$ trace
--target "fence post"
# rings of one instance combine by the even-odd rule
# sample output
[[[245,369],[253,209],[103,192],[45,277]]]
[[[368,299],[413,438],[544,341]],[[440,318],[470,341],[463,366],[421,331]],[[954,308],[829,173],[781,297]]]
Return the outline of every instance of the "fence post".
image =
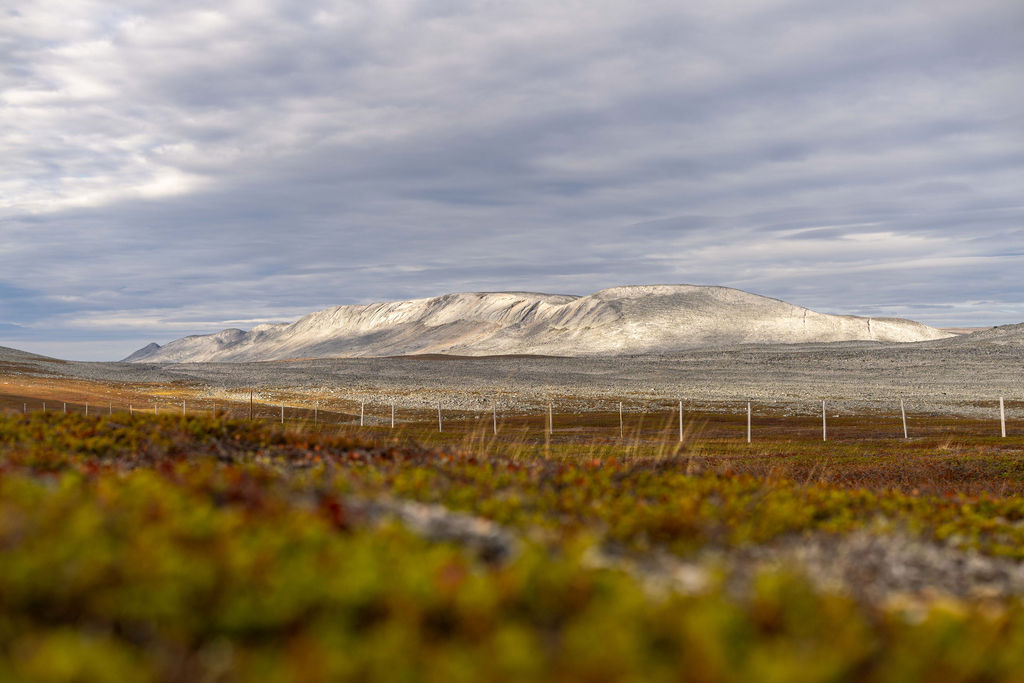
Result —
[[[187,401],[183,400],[182,405],[182,415],[185,416],[186,414],[186,402]]]
[[[552,434],[553,430],[552,404],[549,401],[548,410],[548,433],[549,437]]]
[[[112,402],[109,402],[108,405],[108,415],[112,415]]]
[[[64,402],[63,405],[63,411],[65,415],[67,413],[67,409],[66,402]]]
[[[130,416],[133,416],[134,412],[133,411],[133,405],[131,404],[129,404],[129,408]]]
[[[1001,431],[1001,435],[1004,439],[1006,436],[1005,414],[1004,405],[1004,401],[1003,397],[1000,397],[999,401],[1000,411]]]
[[[679,400],[679,442],[681,443],[683,440],[683,404],[682,400]]]
[[[901,397],[900,402],[902,421],[904,434],[904,438],[907,439],[909,438],[908,434],[906,417],[904,403],[904,401]]]
[[[43,402],[42,405],[43,413],[45,414],[47,411],[45,402]]]
[[[395,425],[395,403],[396,402],[392,401],[391,406],[391,428],[394,429]]]
[[[622,439],[624,435],[623,414],[623,404],[620,400],[619,405],[620,439]]]
[[[282,401],[280,408],[281,413],[280,418],[281,425],[282,424],[284,424],[284,405]]]
[[[442,423],[441,405],[440,400],[437,405],[438,411],[438,420],[439,432],[443,432]]]
[[[364,426],[365,401],[361,401],[360,416],[360,427]]]
[[[492,401],[492,424],[493,434],[497,435],[497,429],[496,406],[496,401]]]
[[[751,403],[747,401],[747,444],[751,443]]]
[[[249,414],[249,421],[253,420],[253,391],[254,390],[250,389],[250,393]]]
[[[827,440],[827,433],[826,410],[826,404],[825,400],[822,400],[822,418],[823,438],[823,442]]]
[[[318,402],[315,402],[314,407],[314,426],[318,425],[317,424],[318,418]]]
[[[154,404],[154,414],[157,415],[158,415],[158,406],[155,402]]]
[[[84,413],[87,417],[88,415],[88,410],[89,406],[87,400],[85,403],[85,409]]]

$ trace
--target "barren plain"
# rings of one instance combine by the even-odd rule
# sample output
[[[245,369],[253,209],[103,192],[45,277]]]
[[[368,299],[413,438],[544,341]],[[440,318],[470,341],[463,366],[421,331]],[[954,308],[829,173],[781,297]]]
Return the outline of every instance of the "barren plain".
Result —
[[[424,410],[441,405],[445,410],[490,411],[494,401],[504,412],[531,412],[555,402],[556,410],[572,412],[608,411],[622,401],[626,411],[644,411],[682,401],[686,406],[710,412],[734,412],[750,400],[756,409],[784,414],[808,414],[820,411],[822,399],[838,414],[892,414],[902,398],[909,412],[934,415],[991,416],[1000,397],[1005,397],[1011,415],[1023,405],[1022,366],[1024,352],[1017,325],[955,338],[921,343],[887,343],[867,342],[779,345],[744,345],[718,349],[700,349],[666,355],[563,357],[513,356],[480,357],[418,356],[227,363],[98,363],[59,361],[8,349],[0,349],[0,377],[21,386],[19,395],[34,396],[55,383],[76,382],[97,387],[116,387],[137,395],[182,396],[204,401],[248,401],[251,389],[258,401],[300,407],[396,404],[399,410]]]

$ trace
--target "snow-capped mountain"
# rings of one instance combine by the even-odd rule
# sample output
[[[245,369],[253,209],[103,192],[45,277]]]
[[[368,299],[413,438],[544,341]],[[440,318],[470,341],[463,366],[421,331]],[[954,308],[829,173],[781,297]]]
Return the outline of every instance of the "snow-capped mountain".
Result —
[[[583,297],[519,292],[458,293],[432,298],[364,305],[344,305],[312,313],[292,323],[258,325],[249,331],[229,329],[213,334],[184,337],[164,345],[150,344],[124,360],[134,362],[249,361],[320,357],[359,357],[439,353],[464,355],[527,354],[566,355],[661,353],[687,348],[755,343],[792,343],[850,341],[913,342],[952,336],[942,331],[910,320],[821,314],[786,302],[725,287],[684,285],[618,286]]]

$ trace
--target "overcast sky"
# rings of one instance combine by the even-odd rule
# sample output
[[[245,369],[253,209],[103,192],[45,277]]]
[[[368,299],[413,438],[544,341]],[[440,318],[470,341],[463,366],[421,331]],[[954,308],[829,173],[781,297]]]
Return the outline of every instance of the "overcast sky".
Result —
[[[39,0],[0,10],[0,344],[68,358],[113,360],[151,341],[294,318],[331,305],[422,297],[457,291],[522,290],[582,294],[621,284],[666,283],[720,284],[768,295],[825,312],[906,316],[937,325],[984,325],[1024,321],[1024,2],[1013,0],[717,1],[372,1],[104,2]]]

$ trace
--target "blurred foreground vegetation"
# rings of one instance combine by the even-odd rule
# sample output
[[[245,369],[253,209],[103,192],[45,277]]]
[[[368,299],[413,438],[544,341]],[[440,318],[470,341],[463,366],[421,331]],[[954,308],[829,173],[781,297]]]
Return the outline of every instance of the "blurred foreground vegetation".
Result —
[[[939,681],[1024,680],[1024,610],[1017,599],[975,604],[939,598],[923,607],[869,604],[813,589],[804,578],[781,571],[762,573],[744,593],[731,590],[723,578],[691,594],[653,590],[635,575],[596,567],[587,558],[597,545],[637,556],[664,550],[684,559],[709,548],[737,548],[807,533],[843,534],[858,529],[897,528],[905,533],[1018,560],[1024,555],[1024,498],[941,481],[923,464],[909,460],[891,487],[857,475],[849,486],[836,483],[835,472],[865,470],[863,456],[845,451],[819,477],[790,463],[784,473],[739,460],[678,452],[659,458],[617,458],[605,451],[525,457],[361,439],[357,432],[290,429],[211,417],[35,414],[0,418],[0,680],[53,681],[422,681]],[[438,503],[504,524],[522,538],[520,551],[505,561],[489,561],[456,544],[427,541],[395,523],[369,525],[348,502],[382,496]],[[1017,486],[1020,476],[1009,452],[986,460],[983,448],[973,457],[959,456],[958,476]],[[879,465],[896,472],[898,460]]]

